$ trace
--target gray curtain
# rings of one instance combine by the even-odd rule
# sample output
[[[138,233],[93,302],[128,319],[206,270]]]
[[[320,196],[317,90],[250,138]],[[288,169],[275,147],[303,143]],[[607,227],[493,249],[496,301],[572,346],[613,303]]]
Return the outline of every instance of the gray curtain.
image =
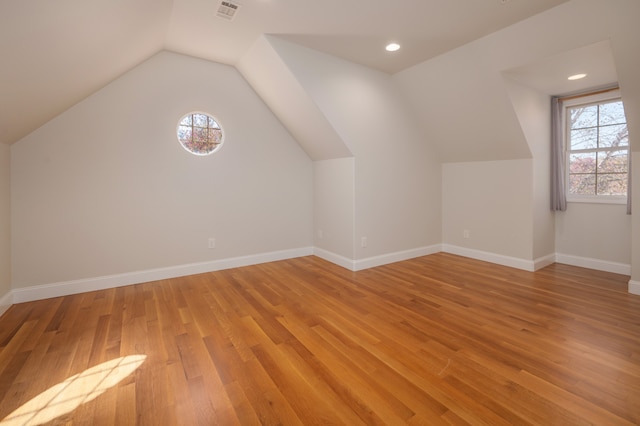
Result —
[[[562,103],[558,97],[552,97],[551,102],[551,210],[558,211],[565,211],[567,207],[565,187],[566,186],[565,175],[565,169],[566,165],[565,156],[565,151],[563,141],[563,134],[564,130],[562,122]]]
[[[629,150],[628,163],[628,175],[627,198],[627,214],[630,215],[632,214],[632,152],[630,148]]]

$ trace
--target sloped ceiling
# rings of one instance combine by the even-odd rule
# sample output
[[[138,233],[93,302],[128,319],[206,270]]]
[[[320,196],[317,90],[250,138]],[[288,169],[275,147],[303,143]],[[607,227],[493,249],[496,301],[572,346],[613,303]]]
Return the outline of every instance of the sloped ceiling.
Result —
[[[533,88],[543,93],[551,95],[566,95],[596,88],[610,86],[618,82],[618,78],[609,39],[599,42],[584,46],[551,56],[529,64],[504,71],[505,74],[525,85]],[[584,72],[588,69],[588,73],[585,78],[568,83],[566,77]]]
[[[384,0],[242,0],[235,19],[229,21],[215,16],[220,2],[208,0],[30,0],[2,0],[0,7],[0,143],[11,144],[152,55],[164,49],[234,66],[262,34],[275,34],[297,43],[390,73],[394,73],[562,3],[567,0],[405,0],[401,2]],[[401,51],[390,54],[383,50],[383,45],[392,40],[403,44]]]

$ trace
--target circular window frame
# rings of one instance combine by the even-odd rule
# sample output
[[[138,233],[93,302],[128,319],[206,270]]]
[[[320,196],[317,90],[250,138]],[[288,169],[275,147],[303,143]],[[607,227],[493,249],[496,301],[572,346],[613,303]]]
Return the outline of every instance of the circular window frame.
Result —
[[[176,136],[180,145],[184,149],[191,154],[202,157],[211,155],[220,150],[225,140],[225,132],[219,120],[209,113],[202,111],[192,111],[181,116],[176,126]],[[205,149],[201,150],[188,146],[199,142],[193,140],[194,125],[193,120],[194,122],[193,115],[202,115],[207,117],[207,127],[197,126],[200,129],[206,129],[207,133],[207,139],[209,139],[209,131],[212,129],[219,129],[220,133],[220,140],[215,144],[208,141],[203,143],[210,145],[215,145],[213,149],[209,150]],[[190,126],[182,123],[191,115],[191,136],[190,138],[191,144],[185,144],[181,135],[181,129]],[[217,127],[210,127],[210,121],[213,121]]]

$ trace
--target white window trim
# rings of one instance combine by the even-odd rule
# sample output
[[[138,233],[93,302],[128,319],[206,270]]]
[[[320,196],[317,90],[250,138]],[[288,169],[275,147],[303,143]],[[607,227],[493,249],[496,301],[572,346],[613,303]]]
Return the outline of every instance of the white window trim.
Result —
[[[569,143],[569,131],[567,125],[567,108],[574,107],[580,105],[598,103],[610,100],[622,99],[619,89],[603,93],[591,95],[569,100],[563,102],[562,118],[564,143],[565,149],[565,167],[566,171],[564,177],[567,190],[566,197],[567,202],[574,203],[611,204],[627,204],[627,196],[613,195],[582,195],[570,194],[568,191],[570,186],[569,181],[569,164],[570,158],[569,154],[570,150]],[[630,147],[627,154],[631,155]]]

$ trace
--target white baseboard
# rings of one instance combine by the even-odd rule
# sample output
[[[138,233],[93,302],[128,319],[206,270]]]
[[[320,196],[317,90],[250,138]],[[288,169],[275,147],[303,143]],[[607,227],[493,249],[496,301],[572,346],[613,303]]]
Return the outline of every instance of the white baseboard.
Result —
[[[525,270],[530,271],[536,271],[555,262],[564,264],[626,275],[631,275],[631,266],[627,264],[582,257],[557,253],[544,256],[534,260],[529,260],[501,255],[493,253],[451,245],[443,244],[442,251],[449,253],[498,264]]]
[[[0,316],[2,316],[11,306],[14,303],[13,298],[13,293],[14,292],[10,291],[8,293],[3,296],[0,300]]]
[[[40,285],[17,289],[12,292],[12,303],[19,303],[50,298],[129,285],[215,271],[304,256],[313,255],[313,247],[293,249],[232,258],[140,271],[128,273]]]
[[[381,255],[363,259],[355,260],[318,248],[314,248],[314,255],[352,271],[357,271],[396,262],[436,253],[441,251],[441,247],[438,243],[437,245],[428,246]]]
[[[356,271],[436,253],[441,251],[462,256],[529,271],[534,271],[551,264],[555,262],[621,274],[630,275],[631,265],[561,254],[552,254],[533,260],[529,260],[446,244],[429,246],[381,255],[363,259],[355,260],[318,248],[307,247],[190,264],[84,279],[33,286],[25,288],[14,289],[0,299],[0,316],[13,304],[129,285],[215,271],[304,256],[314,255],[352,271]],[[629,292],[640,295],[640,281],[629,281]]]
[[[556,262],[556,257],[554,253],[538,258],[533,261],[534,271],[536,271],[552,264]]]
[[[625,275],[631,275],[631,266],[628,264],[614,262],[596,259],[556,253],[556,262],[569,265],[581,267],[603,271]]]
[[[354,262],[354,266],[352,270],[357,271],[392,263],[432,254],[442,251],[440,243],[435,245],[422,247],[371,257],[357,260]]]
[[[342,256],[326,250],[318,248],[314,248],[314,255],[344,268],[353,271],[355,270],[355,261],[346,257]]]
[[[442,247],[442,251],[452,254],[458,255],[501,265],[533,272],[539,265],[536,264],[537,260],[536,261],[518,258],[499,254],[456,246],[455,245],[443,244]],[[548,260],[548,256],[540,259],[544,259],[539,262],[541,266]]]

